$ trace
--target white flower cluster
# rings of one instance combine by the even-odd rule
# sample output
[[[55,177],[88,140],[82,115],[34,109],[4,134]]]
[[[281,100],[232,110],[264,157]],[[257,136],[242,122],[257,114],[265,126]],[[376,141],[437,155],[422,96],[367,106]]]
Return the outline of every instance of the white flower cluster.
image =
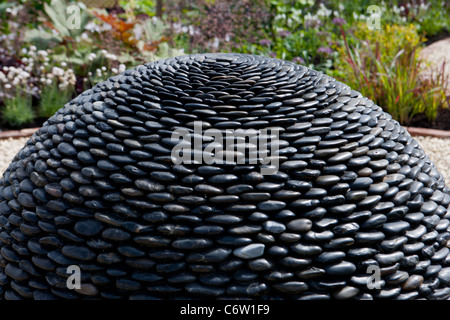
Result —
[[[126,68],[127,67],[123,64],[120,64],[118,69],[114,68],[111,69],[111,71],[115,74],[119,74],[125,72]]]
[[[104,49],[100,51],[102,56],[106,58],[108,60],[112,62],[117,60],[117,56],[114,54],[110,53]],[[88,57],[88,60],[91,62],[95,60],[97,58],[97,54],[95,53],[90,53]]]
[[[102,25],[99,25],[94,22],[89,22],[89,23],[85,25],[84,29],[92,33],[97,32],[99,33],[104,31],[108,31],[112,29],[111,25],[107,23],[103,23]]]
[[[65,69],[57,67],[53,67],[51,72],[40,78],[40,82],[46,85],[58,84],[58,88],[61,90],[65,90],[72,87],[76,84],[76,78],[73,70],[69,68],[65,70]]]
[[[316,14],[320,17],[328,17],[332,14],[332,10],[330,10],[322,3],[321,2],[318,10]]]
[[[110,75],[106,67],[104,66],[100,68],[97,68],[94,73],[90,72],[88,72],[88,76],[91,78],[105,79]],[[116,67],[111,68],[111,72],[116,75],[117,74],[124,73],[122,72],[126,71],[126,67],[124,64],[120,64],[117,69]]]
[[[4,66],[0,72],[0,81],[3,85],[4,88],[8,90],[12,88],[13,86],[16,87],[18,86],[23,87],[27,85],[28,84],[28,80],[30,77],[30,73],[20,67],[9,66]]]
[[[201,33],[200,32],[198,29],[191,25],[187,26],[180,23],[173,23],[172,26],[175,32],[178,33],[185,33],[190,35],[191,36]]]
[[[22,9],[22,6],[13,6],[15,7],[10,7],[6,8],[5,12],[9,14],[14,17],[17,16],[18,12]]]
[[[339,11],[334,11],[328,8],[322,3],[320,3],[319,7],[316,13],[315,14],[311,14],[311,12],[307,12],[303,16],[304,24],[310,27],[319,26],[323,20],[330,19],[334,16],[335,17],[339,17],[340,13],[338,12],[344,10],[345,8],[344,6],[340,4],[338,9]],[[302,10],[299,10],[300,12],[297,14],[300,15]]]

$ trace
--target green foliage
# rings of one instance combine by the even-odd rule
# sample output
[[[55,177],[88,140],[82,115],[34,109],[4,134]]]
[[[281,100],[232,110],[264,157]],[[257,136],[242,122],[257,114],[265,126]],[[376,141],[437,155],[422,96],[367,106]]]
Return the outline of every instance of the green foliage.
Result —
[[[42,89],[38,111],[39,116],[47,118],[51,116],[65,104],[70,101],[70,100],[74,91],[70,89],[60,90],[57,84],[53,84]]]
[[[85,10],[79,7],[80,19],[80,28],[68,28],[70,14],[67,10],[69,5],[66,1],[62,0],[52,0],[50,4],[44,3],[44,10],[48,17],[50,18],[53,25],[61,37],[69,37],[73,39],[80,35],[84,31],[84,27],[88,21],[88,16]]]
[[[42,29],[43,28],[39,28],[35,29],[30,29],[25,31],[25,41],[31,43],[36,46],[38,50],[45,50],[49,48],[53,47],[60,43],[62,40],[59,36],[47,31]]]
[[[362,36],[365,41],[356,42],[353,38],[353,42],[359,45],[351,46],[344,33],[344,47],[338,48],[343,58],[341,68],[335,72],[335,76],[382,107],[403,125],[407,125],[415,114],[424,113],[431,122],[436,117],[438,109],[446,104],[445,83],[442,69],[438,76],[425,78],[421,75],[425,65],[418,58],[419,46],[422,40],[417,33],[414,26],[387,26],[371,34],[364,24],[359,24],[353,36]]]
[[[25,93],[17,90],[14,97],[4,99],[4,106],[2,112],[3,121],[11,126],[15,127],[19,127],[23,125],[31,122],[34,118],[34,114],[32,108],[31,97]]]
[[[0,3],[0,31],[5,32],[3,33],[8,33],[9,29],[9,25],[7,19],[7,15],[6,11],[9,7],[10,8],[14,7],[14,3],[8,2],[2,2],[4,3]]]
[[[62,43],[69,49],[71,54],[76,52],[74,45],[76,38],[80,36],[89,20],[89,16],[83,8],[80,8],[80,24],[79,28],[68,28],[68,20],[73,13],[67,12],[68,4],[65,0],[52,0],[50,4],[44,2],[44,12],[50,20],[50,25],[56,33],[41,27],[26,30],[25,35],[25,40],[35,45],[39,49],[45,50]]]
[[[419,32],[424,33],[427,37],[431,37],[437,35],[442,32],[446,31],[450,31],[450,10],[448,7],[448,3],[446,7],[432,6],[428,12],[422,12],[420,16],[415,19],[419,22]]]
[[[140,1],[132,0],[119,0],[119,4],[125,11],[130,13],[134,15],[143,14],[145,14],[149,16],[155,16],[156,12],[156,1],[152,0],[138,0]]]
[[[142,24],[144,39],[146,42],[150,42],[150,43],[159,41],[165,34],[168,28],[168,26],[164,21],[160,20],[153,21],[152,19],[146,19]]]

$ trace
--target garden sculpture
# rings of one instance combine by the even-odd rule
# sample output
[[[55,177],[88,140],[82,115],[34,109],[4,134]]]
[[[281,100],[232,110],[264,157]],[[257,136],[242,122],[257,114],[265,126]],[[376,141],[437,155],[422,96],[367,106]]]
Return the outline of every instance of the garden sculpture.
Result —
[[[371,101],[342,83],[321,73],[287,61],[245,54],[193,54],[152,62],[115,76],[76,97],[45,122],[14,158],[0,181],[0,298],[5,299],[169,299],[178,298],[221,299],[446,299],[450,298],[449,211],[450,195],[443,178],[420,146],[398,122]]]

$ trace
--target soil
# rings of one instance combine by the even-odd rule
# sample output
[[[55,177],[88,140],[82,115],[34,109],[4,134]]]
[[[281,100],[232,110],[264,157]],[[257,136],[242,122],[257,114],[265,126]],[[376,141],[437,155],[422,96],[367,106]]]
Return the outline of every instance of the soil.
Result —
[[[450,37],[450,32],[447,30],[445,30],[440,33],[436,35],[430,36],[432,37],[427,37],[427,40],[425,41],[425,45],[428,46],[435,42],[442,40],[446,38]]]
[[[21,126],[12,126],[5,124],[0,113],[0,131],[14,130],[18,130],[28,128],[37,128],[41,127],[43,123],[48,119],[46,118],[37,118],[32,121],[32,122],[25,124]]]
[[[417,127],[433,129],[444,130],[450,130],[450,109],[446,108],[439,111],[436,118],[433,122],[429,122],[429,121],[424,114],[419,114],[413,117],[411,121],[408,125],[412,127]]]

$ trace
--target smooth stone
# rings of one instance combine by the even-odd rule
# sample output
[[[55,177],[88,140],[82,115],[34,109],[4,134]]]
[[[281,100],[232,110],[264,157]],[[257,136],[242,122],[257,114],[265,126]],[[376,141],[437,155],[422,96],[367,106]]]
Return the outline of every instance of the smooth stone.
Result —
[[[400,284],[404,282],[408,279],[409,275],[408,272],[402,271],[401,272],[400,270],[386,276],[386,283],[392,285],[396,285]]]
[[[297,281],[289,281],[291,282],[287,282],[273,285],[273,288],[278,291],[283,293],[292,294],[297,294],[305,291],[308,289],[308,285],[306,283]]]
[[[316,199],[299,199],[301,200],[296,200],[292,202],[291,202],[290,206],[293,208],[304,209],[304,210],[316,208],[320,203],[320,201]]]
[[[331,252],[324,252],[320,254],[316,259],[315,257],[315,261],[322,264],[332,264],[340,262],[344,259],[346,255],[344,252],[340,251],[333,251]]]
[[[357,178],[351,183],[350,184],[351,188],[354,189],[358,190],[361,189],[366,189],[370,187],[372,185],[373,181],[371,178],[364,177],[362,178]]]
[[[296,219],[291,221],[287,224],[287,228],[293,231],[302,232],[308,232],[312,227],[312,221],[308,219]]]
[[[408,242],[408,238],[404,236],[399,236],[399,237],[391,239],[385,240],[380,244],[380,248],[384,250],[383,251],[387,253],[399,249]]]
[[[334,214],[341,215],[348,215],[353,213],[353,212],[357,207],[357,205],[353,204],[342,204],[344,205],[339,205],[331,207],[330,211]]]
[[[332,164],[345,162],[353,157],[353,155],[352,153],[347,151],[348,152],[344,152],[338,153],[328,159],[327,160],[328,163]]]
[[[260,192],[262,193],[255,192],[251,192],[249,193],[244,193],[240,195],[240,198],[244,199],[242,200],[255,201],[264,201],[270,199],[271,196],[270,193],[266,193]]]
[[[242,218],[237,216],[231,215],[224,214],[220,215],[215,215],[208,218],[206,218],[206,221],[213,223],[229,225],[241,222],[242,220]]]
[[[24,281],[28,280],[28,276],[29,277],[27,273],[19,268],[17,268],[14,264],[8,263],[5,268],[5,273],[13,279],[17,281]]]
[[[426,227],[422,225],[419,225],[416,229],[410,230],[405,233],[405,236],[410,239],[415,240],[416,240],[423,236],[427,231]]]
[[[352,223],[348,223],[339,225],[334,227],[333,230],[334,235],[339,236],[350,236],[354,235],[358,231],[360,227],[357,223],[353,222]]]
[[[445,267],[447,268],[443,268],[439,271],[438,276],[439,280],[445,285],[447,286],[450,285],[450,267]]]
[[[426,297],[431,300],[447,300],[450,295],[450,288],[442,288],[440,289],[433,290],[435,291]]]
[[[190,250],[207,248],[211,246],[212,246],[212,241],[208,239],[196,238],[186,238],[182,239],[179,239],[172,242],[172,246],[177,249]]]
[[[187,256],[186,260],[187,262],[191,262],[200,263],[198,262],[207,263],[215,263],[224,261],[230,255],[231,251],[232,250],[226,249],[217,249],[204,253],[193,253],[188,256]]]
[[[376,296],[377,298],[382,299],[392,299],[396,297],[400,294],[401,290],[401,288],[392,288],[394,289],[385,290],[381,290]]]
[[[260,244],[254,243],[256,244],[251,244],[234,250],[233,253],[236,256],[243,259],[251,259],[256,258],[262,256],[264,252],[265,246],[264,244]]]
[[[369,196],[362,200],[363,201],[358,202],[358,207],[368,208],[372,208],[376,206],[382,198],[381,196],[377,195],[372,195],[374,196]]]
[[[325,270],[328,275],[337,276],[347,276],[355,272],[356,271],[356,267],[353,263],[345,261],[340,262],[340,263],[325,267]]]
[[[269,232],[272,233],[278,234],[283,232],[286,230],[286,226],[284,224],[274,221],[266,221],[263,225],[264,229]]]
[[[96,255],[96,254],[89,249],[85,247],[77,246],[73,246],[67,245],[62,248],[62,253],[68,257],[84,261],[88,261],[94,259]]]
[[[322,249],[320,246],[309,244],[304,244],[298,243],[298,244],[291,246],[291,249],[298,254],[305,257],[311,257],[319,255],[322,251]]]
[[[411,275],[408,279],[407,281],[402,284],[402,289],[406,291],[409,291],[416,290],[420,287],[424,280],[424,277],[420,275]]]
[[[339,182],[340,181],[340,177],[339,176],[331,175],[324,175],[317,178],[316,181],[317,186],[320,186],[325,187],[333,185]]]
[[[387,265],[391,265],[395,263],[400,261],[404,256],[404,253],[400,251],[397,251],[397,252],[386,254],[382,254],[382,253],[375,255],[375,258],[379,264],[384,266]]]
[[[371,231],[373,232],[358,232],[355,237],[356,242],[362,244],[371,244],[375,243],[380,242],[385,238],[385,235],[381,232],[375,231]]]
[[[410,224],[408,222],[404,221],[399,221],[395,222],[392,222],[384,223],[383,228],[383,230],[386,234],[391,235],[396,235],[401,233],[406,230],[410,228]]]
[[[350,286],[346,286],[344,287],[333,294],[334,298],[340,300],[345,300],[353,298],[361,291],[358,288]]]
[[[360,201],[367,197],[368,192],[361,190],[358,190],[354,191],[350,191],[345,194],[345,197],[347,201],[356,202]]]
[[[434,212],[438,207],[438,205],[433,201],[427,201],[421,206],[420,211],[426,215],[430,215],[434,213]]]
[[[315,243],[316,242],[327,242],[332,239],[333,239],[334,235],[334,233],[328,230],[324,230],[326,231],[318,232],[310,231],[305,234],[304,238],[306,241]]]
[[[393,201],[394,205],[399,206],[404,204],[410,199],[411,195],[412,194],[408,191],[404,190],[397,193],[392,200],[392,203]]]
[[[396,173],[397,174],[391,174],[387,175],[383,178],[383,182],[385,182],[390,186],[396,185],[398,184],[405,179],[405,175]]]
[[[232,186],[231,186],[226,189],[228,194],[238,194],[246,192],[249,192],[253,190],[253,186],[244,184],[240,184]]]
[[[423,213],[419,212],[412,212],[414,213],[409,213],[403,216],[404,220],[405,220],[411,224],[416,224],[422,222],[425,217]]]
[[[280,167],[281,170],[301,170],[307,167],[307,162],[300,160],[292,160],[290,161],[286,161],[281,164]]]
[[[253,234],[258,232],[261,231],[262,227],[259,225],[244,225],[239,227],[231,228],[229,231],[229,233],[233,234],[242,235],[249,234]]]
[[[259,210],[266,211],[276,211],[284,209],[286,206],[286,204],[285,203],[281,201],[269,200],[269,201],[260,202],[257,206]]]
[[[35,202],[32,194],[22,192],[18,195],[17,200],[17,202],[21,205],[27,208],[32,208],[36,207],[36,202]]]
[[[69,143],[63,142],[59,144],[57,148],[59,152],[60,152],[70,157],[72,157],[76,155],[77,154],[77,150],[71,145]]]
[[[136,179],[134,183],[137,188],[145,191],[154,192],[159,192],[164,190],[165,188],[163,185],[153,181],[146,179]]]
[[[84,220],[76,223],[74,229],[78,234],[89,237],[93,236],[99,233],[102,229],[102,224],[99,222],[95,220]]]
[[[221,174],[213,176],[207,180],[213,184],[219,184],[217,185],[226,184],[236,182],[240,179],[236,176],[231,174]]]

